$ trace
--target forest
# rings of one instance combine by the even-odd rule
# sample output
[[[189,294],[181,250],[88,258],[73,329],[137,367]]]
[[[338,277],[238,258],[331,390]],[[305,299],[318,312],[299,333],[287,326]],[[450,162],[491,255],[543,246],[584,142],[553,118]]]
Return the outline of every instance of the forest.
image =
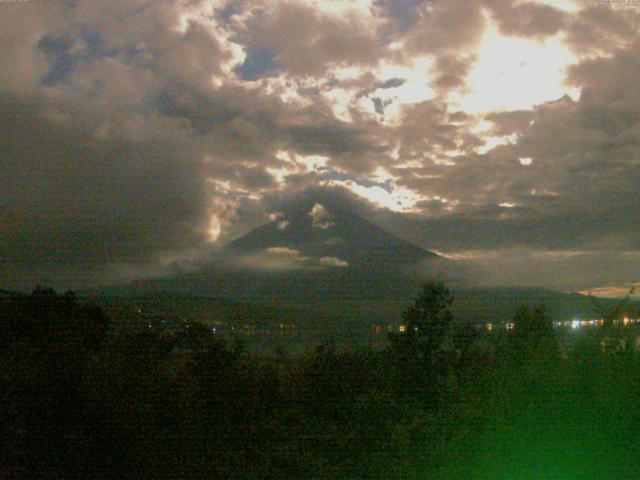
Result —
[[[637,407],[640,400],[640,355],[636,348],[637,331],[608,321],[602,327],[576,333],[556,330],[542,307],[524,305],[515,315],[512,329],[488,333],[476,328],[472,319],[455,319],[450,310],[455,299],[444,283],[427,282],[401,316],[405,333],[390,334],[385,348],[343,349],[330,340],[294,356],[281,347],[267,353],[250,352],[238,341],[222,338],[204,325],[189,322],[166,330],[113,322],[100,308],[80,302],[73,294],[38,288],[29,295],[8,296],[0,301],[0,478],[11,478],[430,479],[633,479],[640,477],[640,425]]]

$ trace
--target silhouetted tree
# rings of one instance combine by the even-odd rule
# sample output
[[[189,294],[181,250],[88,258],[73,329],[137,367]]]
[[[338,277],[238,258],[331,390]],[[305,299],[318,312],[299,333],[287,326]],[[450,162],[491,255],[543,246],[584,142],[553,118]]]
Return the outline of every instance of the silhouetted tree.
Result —
[[[620,353],[630,350],[632,343],[632,336],[624,328],[620,328],[617,324],[625,317],[638,317],[637,306],[631,301],[631,297],[636,291],[636,287],[632,286],[627,293],[625,297],[621,299],[613,306],[608,306],[601,304],[590,292],[588,296],[592,305],[604,322],[603,327],[598,329],[593,339],[598,346],[601,353]]]
[[[414,301],[402,314],[404,331],[401,337],[404,341],[403,343],[416,346],[422,355],[429,356],[437,350],[443,347],[444,342],[448,339],[453,318],[450,308],[454,298],[452,294],[442,281],[433,281],[424,284],[419,295]]]
[[[606,327],[610,328],[614,324],[614,320],[618,320],[626,313],[635,309],[631,301],[631,296],[635,294],[636,290],[636,286],[632,286],[624,297],[617,302],[613,308],[602,305],[589,291],[588,297],[593,307],[604,321]]]
[[[400,333],[391,333],[389,337],[397,371],[397,388],[406,393],[420,393],[423,399],[429,403],[435,398],[438,383],[443,380],[450,363],[446,352],[451,345],[451,330],[453,318],[450,308],[453,301],[453,296],[449,289],[440,281],[431,281],[423,285],[417,298],[402,314],[402,325]]]
[[[40,476],[59,477],[80,466],[82,454],[86,447],[83,419],[85,412],[82,388],[83,375],[90,360],[103,346],[109,327],[107,318],[99,308],[79,304],[72,292],[61,295],[50,289],[37,288],[31,295],[16,295],[0,302],[0,376],[2,380],[0,434],[4,441],[2,450],[5,454],[0,476]]]
[[[558,352],[558,344],[554,333],[552,320],[542,306],[533,308],[527,305],[518,308],[513,318],[514,328],[511,336],[513,341],[514,353],[519,360],[531,362],[537,362],[551,360]]]

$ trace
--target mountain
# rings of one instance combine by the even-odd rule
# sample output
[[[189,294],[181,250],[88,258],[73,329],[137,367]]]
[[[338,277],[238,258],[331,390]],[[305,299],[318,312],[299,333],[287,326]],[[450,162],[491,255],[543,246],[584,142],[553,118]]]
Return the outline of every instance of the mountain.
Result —
[[[286,249],[293,250],[302,256],[320,261],[325,258],[325,265],[348,267],[364,270],[371,273],[390,270],[408,266],[427,260],[442,259],[438,255],[401,239],[374,225],[352,211],[338,207],[327,208],[320,203],[308,204],[289,212],[276,215],[276,219],[254,230],[228,245],[228,251],[239,255],[263,252],[278,252],[273,249]]]
[[[473,318],[480,322],[493,322],[508,321],[512,319],[518,307],[524,304],[544,306],[551,317],[556,320],[587,319],[600,318],[604,312],[612,312],[619,304],[622,299],[607,299],[603,298],[593,299],[581,294],[560,292],[542,288],[506,287],[460,289],[455,291],[454,313],[461,318]],[[629,307],[634,310],[637,306],[632,302]]]
[[[215,305],[226,305],[235,302],[254,305],[257,312],[263,305],[278,311],[294,311],[309,324],[333,326],[394,323],[399,320],[401,312],[417,293],[420,284],[424,279],[438,277],[450,282],[450,273],[462,270],[459,264],[392,235],[353,212],[335,205],[326,206],[315,202],[308,202],[274,215],[271,221],[228,244],[221,253],[216,253],[196,271],[162,278],[137,281],[110,291],[120,296],[167,295],[199,296],[219,299]],[[454,312],[458,318],[468,318],[482,322],[510,320],[518,306],[524,303],[545,304],[553,317],[559,319],[593,317],[597,314],[586,296],[529,288],[455,289]],[[211,305],[203,308],[223,309]]]
[[[433,276],[435,272],[454,263],[434,253],[403,240],[376,226],[350,210],[333,205],[329,207],[313,202],[305,202],[273,216],[273,220],[227,245],[221,253],[217,252],[195,272],[179,274],[164,278],[134,282],[124,289],[130,294],[158,291],[176,292],[249,301],[277,301],[283,303],[314,303],[322,301],[352,299],[406,299],[412,295],[421,278]]]

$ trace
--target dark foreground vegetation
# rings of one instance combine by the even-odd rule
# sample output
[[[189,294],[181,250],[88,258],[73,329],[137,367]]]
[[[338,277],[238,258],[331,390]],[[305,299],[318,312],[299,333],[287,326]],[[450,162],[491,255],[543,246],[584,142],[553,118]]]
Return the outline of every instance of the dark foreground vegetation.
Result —
[[[451,295],[441,283],[428,284],[403,316],[405,333],[390,337],[387,349],[343,351],[329,342],[294,358],[281,349],[270,355],[254,355],[238,344],[225,342],[198,323],[167,331],[111,323],[99,308],[80,305],[73,295],[39,289],[29,296],[16,296],[0,301],[0,478],[102,478],[343,479],[640,479],[640,357],[635,348],[635,331],[608,325],[570,337],[555,330],[542,309],[522,308],[514,318],[515,328],[483,335],[472,326],[451,317]]]

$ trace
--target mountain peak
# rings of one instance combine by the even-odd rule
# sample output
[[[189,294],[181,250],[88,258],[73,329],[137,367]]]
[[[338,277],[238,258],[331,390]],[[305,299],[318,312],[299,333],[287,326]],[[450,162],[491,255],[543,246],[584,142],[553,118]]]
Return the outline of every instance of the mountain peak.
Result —
[[[321,201],[316,201],[275,213],[270,217],[270,221],[229,244],[199,270],[144,283],[150,289],[186,292],[232,298],[308,302],[343,299],[404,298],[411,294],[422,277],[450,265],[448,260],[399,238],[371,223],[353,211]]]
[[[297,208],[271,214],[271,221],[229,244],[227,248],[232,252],[244,254],[273,251],[273,249],[285,249],[296,252],[309,258],[326,259],[325,263],[343,266],[365,265],[376,270],[376,264],[386,270],[391,266],[399,267],[417,263],[424,260],[438,258],[436,254],[405,241],[366,220],[355,212],[334,206],[327,206],[319,202],[305,202]]]

